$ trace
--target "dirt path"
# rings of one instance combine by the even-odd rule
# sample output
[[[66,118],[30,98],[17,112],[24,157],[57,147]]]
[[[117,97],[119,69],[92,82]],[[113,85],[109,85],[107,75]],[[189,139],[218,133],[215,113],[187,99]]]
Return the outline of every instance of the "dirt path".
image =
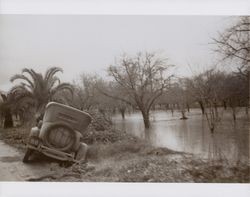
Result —
[[[24,153],[18,151],[14,148],[6,144],[2,141],[0,139],[0,181],[24,181],[31,178],[36,177],[38,177],[50,173],[51,165],[47,163],[42,162],[38,162],[30,164],[23,164],[22,160]]]

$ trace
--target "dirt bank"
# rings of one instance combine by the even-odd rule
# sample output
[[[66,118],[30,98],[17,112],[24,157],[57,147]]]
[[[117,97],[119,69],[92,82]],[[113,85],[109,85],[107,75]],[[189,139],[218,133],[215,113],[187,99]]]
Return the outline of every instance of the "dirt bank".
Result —
[[[126,151],[113,153],[108,156],[106,155],[92,160],[85,164],[75,165],[63,171],[63,173],[69,174],[73,172],[79,175],[75,177],[73,176],[54,178],[54,181],[92,181],[115,182],[195,182],[218,183],[249,183],[249,166],[242,164],[229,164],[225,161],[213,160],[214,161],[203,160],[193,155],[175,152],[167,149],[148,147],[139,149],[138,147],[134,149],[132,148]],[[57,173],[62,173],[61,168]],[[119,150],[120,147],[114,146]],[[52,179],[46,179],[51,181]]]

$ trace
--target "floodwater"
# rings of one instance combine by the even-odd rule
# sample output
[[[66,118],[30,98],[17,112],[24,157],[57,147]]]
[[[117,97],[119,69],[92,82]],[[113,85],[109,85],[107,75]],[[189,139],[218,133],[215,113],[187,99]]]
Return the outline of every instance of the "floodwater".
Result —
[[[161,111],[153,111],[150,116],[151,122],[151,129],[145,130],[140,112],[126,114],[125,120],[122,119],[120,114],[114,115],[112,119],[115,128],[145,139],[148,139],[154,146],[161,147],[166,147],[178,151],[195,154],[207,158],[215,158],[226,159],[229,161],[236,161],[249,162],[249,120],[243,109],[240,109],[237,114],[238,120],[234,123],[230,109],[225,111],[221,109],[219,113],[222,120],[217,125],[216,131],[212,134],[209,130],[206,117],[202,115],[199,109],[191,109],[191,111],[186,113],[188,120],[180,120],[181,114],[176,111],[172,116],[171,112]]]

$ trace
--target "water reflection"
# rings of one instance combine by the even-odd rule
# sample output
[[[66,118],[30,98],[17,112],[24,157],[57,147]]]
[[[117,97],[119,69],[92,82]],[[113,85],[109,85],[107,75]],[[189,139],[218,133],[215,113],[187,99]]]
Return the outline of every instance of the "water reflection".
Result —
[[[141,138],[148,139],[154,146],[166,147],[174,150],[192,153],[211,159],[220,158],[225,158],[229,160],[241,160],[247,161],[249,157],[249,123],[242,113],[236,124],[233,123],[231,119],[230,112],[224,112],[223,119],[214,134],[210,133],[205,117],[200,114],[199,110],[192,110],[188,115],[189,120],[180,120],[180,114],[176,113],[172,116],[171,112],[159,111],[153,112],[151,115],[151,129],[145,130],[140,113],[133,113],[127,116],[123,121],[119,114],[115,115],[113,118],[114,125],[117,129],[124,130],[128,133],[135,135]]]

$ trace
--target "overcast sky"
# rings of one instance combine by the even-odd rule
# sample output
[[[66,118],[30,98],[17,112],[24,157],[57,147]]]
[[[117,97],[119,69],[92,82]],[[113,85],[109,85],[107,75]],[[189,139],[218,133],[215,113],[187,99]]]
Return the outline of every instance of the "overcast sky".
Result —
[[[139,51],[159,51],[164,55],[169,58],[169,63],[177,65],[177,73],[181,76],[189,76],[194,72],[198,72],[209,66],[214,64],[217,60],[212,50],[213,46],[209,44],[212,37],[216,37],[217,33],[223,30],[231,24],[233,18],[223,16],[96,16],[84,16],[76,15],[72,16],[20,15],[0,15],[0,90],[7,90],[13,85],[9,82],[9,78],[13,75],[20,72],[25,67],[34,69],[43,73],[49,66],[59,66],[64,69],[64,73],[59,75],[63,80],[70,82],[78,77],[82,73],[98,73],[103,76],[106,75],[105,70],[107,66],[113,63],[115,58],[125,52],[129,54],[133,54]],[[192,72],[188,65],[188,64],[192,65]]]

